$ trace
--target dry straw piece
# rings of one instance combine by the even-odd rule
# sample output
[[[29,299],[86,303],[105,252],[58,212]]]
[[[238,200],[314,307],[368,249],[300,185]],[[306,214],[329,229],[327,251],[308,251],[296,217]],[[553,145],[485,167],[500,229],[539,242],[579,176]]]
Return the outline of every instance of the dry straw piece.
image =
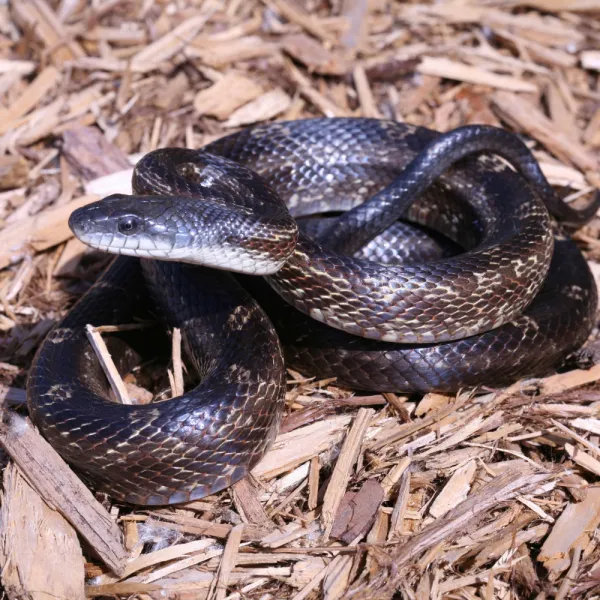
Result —
[[[5,451],[1,506],[0,577],[6,597],[81,599],[85,597],[208,599],[391,599],[398,591],[404,598],[596,598],[600,588],[600,366],[573,361],[562,372],[540,380],[518,382],[505,389],[462,390],[458,395],[362,395],[290,370],[286,413],[277,442],[249,478],[216,495],[183,505],[150,510],[119,504],[90,492],[23,416],[25,379],[34,351],[48,331],[96,277],[108,260],[73,239],[66,220],[74,209],[111,193],[130,191],[132,165],[147,151],[172,145],[196,148],[249,124],[314,116],[366,116],[390,118],[444,130],[475,122],[503,126],[524,136],[552,184],[573,203],[600,185],[600,2],[596,0],[443,0],[436,2],[285,0],[128,0],[20,0],[0,5],[0,325],[0,395],[5,403],[0,438]],[[136,401],[162,400],[182,392],[186,380],[180,336],[174,332],[171,365],[113,380],[120,396]],[[600,219],[574,234],[595,273],[600,275]],[[591,340],[586,352],[597,361],[597,343]],[[98,327],[104,339],[115,333]],[[111,363],[100,343],[102,361]]]

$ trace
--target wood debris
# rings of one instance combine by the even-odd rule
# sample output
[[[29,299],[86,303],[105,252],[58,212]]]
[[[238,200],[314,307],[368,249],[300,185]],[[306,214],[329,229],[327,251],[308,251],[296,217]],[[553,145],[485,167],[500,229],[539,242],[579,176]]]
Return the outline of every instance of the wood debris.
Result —
[[[557,373],[501,389],[462,390],[458,395],[366,395],[290,372],[285,419],[275,445],[247,478],[219,494],[183,505],[150,509],[126,505],[92,493],[24,419],[26,374],[35,350],[48,331],[91,284],[110,259],[74,240],[66,222],[72,210],[109,194],[130,192],[132,165],[148,151],[167,146],[196,148],[250,124],[315,116],[365,116],[389,118],[443,130],[477,122],[517,131],[530,146],[548,179],[568,201],[583,202],[600,183],[600,3],[596,0],[442,0],[435,2],[271,0],[81,2],[74,0],[20,0],[0,6],[0,391],[4,417],[0,432],[4,473],[0,545],[1,583],[8,598],[257,599],[418,598],[596,598],[600,589],[600,370],[596,340]],[[173,333],[170,364],[113,378],[119,396],[141,403],[180,394],[186,383],[180,335]],[[575,235],[594,272],[600,275],[600,221],[598,217]]]

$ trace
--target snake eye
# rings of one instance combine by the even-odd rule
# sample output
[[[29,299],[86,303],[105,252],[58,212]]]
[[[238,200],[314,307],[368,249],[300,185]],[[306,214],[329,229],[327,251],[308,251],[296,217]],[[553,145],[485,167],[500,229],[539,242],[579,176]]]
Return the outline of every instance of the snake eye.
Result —
[[[140,221],[136,218],[132,216],[128,216],[120,219],[118,223],[118,231],[125,235],[130,235],[134,233],[138,230],[140,225]]]

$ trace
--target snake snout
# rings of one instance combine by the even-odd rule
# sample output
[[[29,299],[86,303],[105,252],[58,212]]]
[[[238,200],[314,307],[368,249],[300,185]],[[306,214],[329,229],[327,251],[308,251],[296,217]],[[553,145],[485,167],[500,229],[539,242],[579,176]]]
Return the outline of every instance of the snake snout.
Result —
[[[68,222],[69,227],[76,237],[80,238],[90,232],[92,228],[92,224],[89,220],[87,212],[81,208],[74,211],[70,216]]]

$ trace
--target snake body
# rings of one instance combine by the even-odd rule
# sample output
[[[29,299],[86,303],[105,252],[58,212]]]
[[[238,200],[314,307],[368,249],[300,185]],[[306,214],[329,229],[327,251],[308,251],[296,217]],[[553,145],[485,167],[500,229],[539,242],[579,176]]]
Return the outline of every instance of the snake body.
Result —
[[[135,196],[115,195],[72,213],[70,225],[78,237],[93,247],[141,258],[119,257],[42,344],[30,371],[27,397],[32,418],[64,457],[116,497],[139,504],[163,504],[194,499],[218,491],[244,476],[260,459],[276,434],[285,390],[281,339],[289,365],[359,389],[390,391],[455,391],[462,386],[501,385],[522,376],[543,373],[585,342],[594,324],[597,296],[593,278],[581,253],[549,216],[577,225],[597,210],[598,199],[579,212],[558,200],[528,150],[517,138],[499,129],[480,126],[463,128],[442,136],[427,129],[372,119],[310,119],[254,127],[218,140],[200,150],[168,149],[151,152],[136,165],[133,182]],[[200,384],[179,398],[145,406],[118,405],[107,398],[107,385],[85,339],[84,325],[130,322],[144,297],[142,279],[147,284],[154,309],[170,327],[180,327]],[[394,244],[406,230],[421,256],[394,249]],[[297,220],[334,211],[343,216],[305,222],[298,231]],[[264,277],[236,280],[222,269]],[[480,153],[487,151],[505,157],[518,173],[498,158]],[[419,226],[445,236],[423,233]]]

